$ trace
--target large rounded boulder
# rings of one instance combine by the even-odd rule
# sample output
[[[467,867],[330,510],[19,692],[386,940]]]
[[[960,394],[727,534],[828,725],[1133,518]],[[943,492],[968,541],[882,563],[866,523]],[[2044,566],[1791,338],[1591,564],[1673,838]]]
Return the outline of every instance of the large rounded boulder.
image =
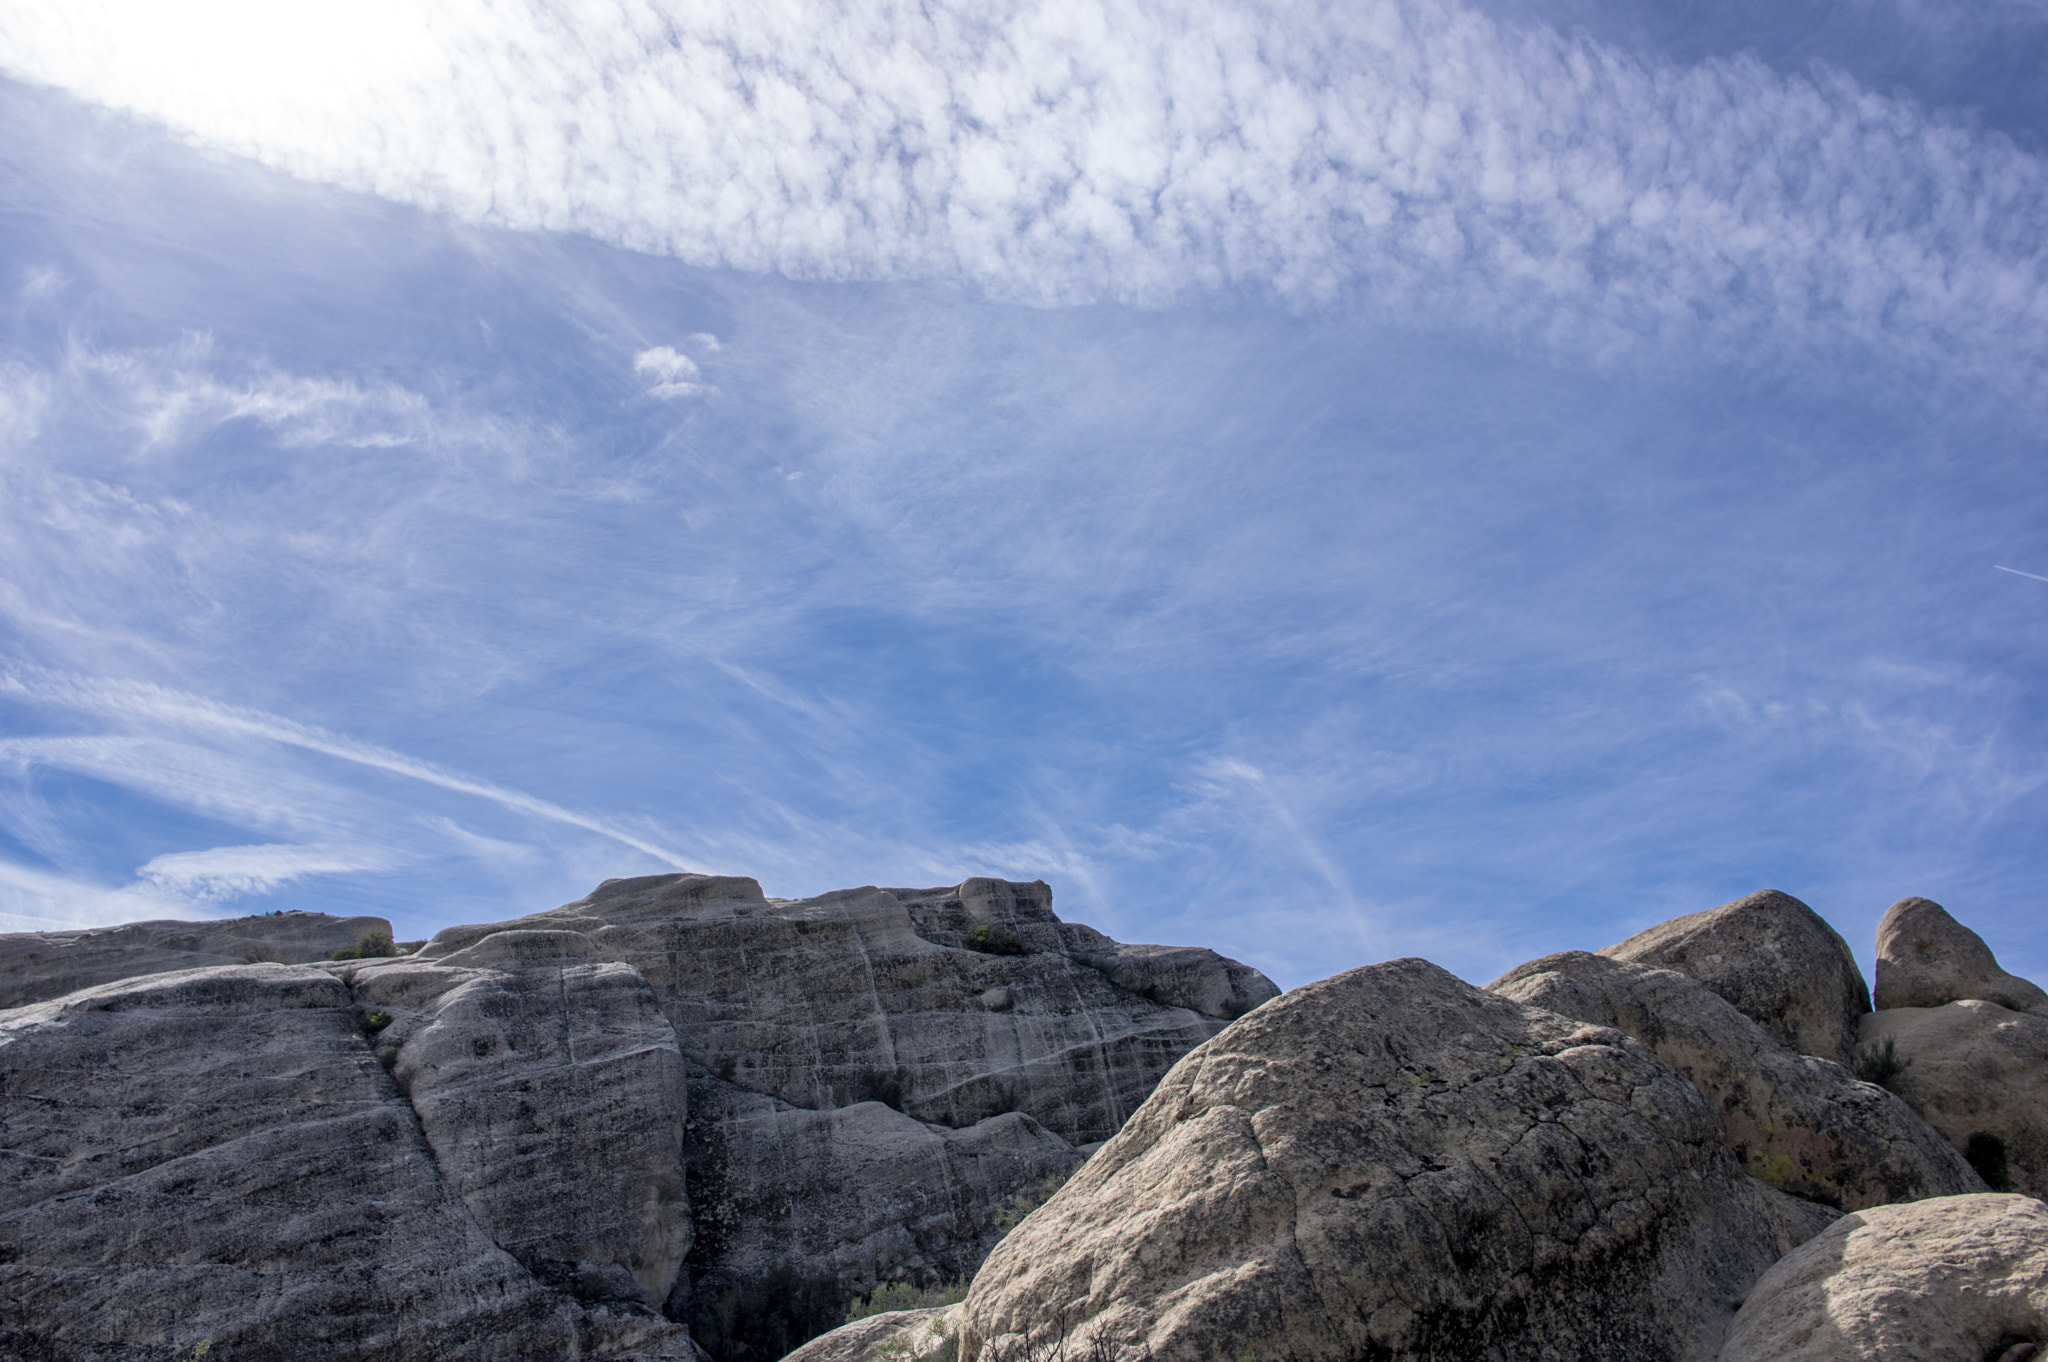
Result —
[[[1721,1354],[1721,1362],[1840,1362],[1845,1358],[1875,1362],[1929,1362],[1936,1359],[2000,1362],[2039,1355],[2026,1345],[2048,1344],[2048,1207],[2026,1197],[1976,1194],[1875,1208],[1844,1217],[1770,1269],[1743,1305]]]
[[[1672,919],[1597,952],[1612,959],[1674,970],[1702,982],[1792,1050],[1848,1064],[1851,1060],[1859,1017],[1871,1010],[1870,995],[1847,943],[1809,906],[1782,891],[1765,890],[1713,909]]]
[[[1051,1344],[1190,1362],[1233,1362],[1246,1356],[1345,1359],[1403,1356],[1709,1360],[1752,1281],[1835,1214],[1775,1192],[1741,1173],[1701,1093],[1629,1037],[1479,991],[1426,961],[1409,959],[1353,970],[1270,1001],[1182,1059],[1116,1137],[1001,1244],[977,1277],[961,1315],[961,1362]]]
[[[2048,1016],[2048,993],[2031,982],[2003,970],[1982,938],[1956,920],[1938,902],[1911,896],[1892,905],[1879,922],[1876,944],[1876,1004],[1879,1009],[1934,1008],[1959,1000],[1974,999],[1996,1003],[2011,1010]]]
[[[1825,1059],[1788,1050],[1707,986],[1673,971],[1622,962],[1583,952],[1564,952],[1527,963],[1487,986],[1489,992],[1590,1023],[1612,1026],[1647,1045],[1659,1061],[1685,1076],[1707,1097],[1721,1124],[1723,1138],[1752,1175],[1781,1190],[1846,1210],[1987,1189],[1961,1154],[1901,1098]]]

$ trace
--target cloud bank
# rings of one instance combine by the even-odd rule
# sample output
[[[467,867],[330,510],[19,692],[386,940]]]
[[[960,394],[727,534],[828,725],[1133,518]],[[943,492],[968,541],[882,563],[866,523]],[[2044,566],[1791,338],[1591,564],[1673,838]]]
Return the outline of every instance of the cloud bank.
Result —
[[[371,5],[338,30],[181,6],[175,34],[147,5],[36,0],[0,19],[0,67],[166,121],[194,138],[305,175],[501,226],[576,232],[705,265],[828,280],[944,279],[1028,303],[1159,302],[1241,292],[1313,309],[1341,306],[1403,323],[1478,328],[1581,357],[1707,352],[1759,362],[1817,347],[1970,374],[2009,390],[2039,391],[2048,320],[2042,256],[2048,186],[2041,162],[2010,144],[1822,70],[1788,77],[1741,56],[1681,67],[1428,0],[1376,0],[1347,6],[1035,0],[956,11],[906,2],[842,6],[445,0],[419,9]]]

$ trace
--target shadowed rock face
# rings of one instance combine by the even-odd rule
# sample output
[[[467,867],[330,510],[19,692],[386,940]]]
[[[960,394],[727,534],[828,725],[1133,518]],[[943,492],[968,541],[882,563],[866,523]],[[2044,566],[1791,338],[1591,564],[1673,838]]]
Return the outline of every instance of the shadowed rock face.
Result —
[[[1858,1018],[1871,1010],[1869,993],[1847,944],[1816,912],[1793,896],[1768,889],[1711,910],[1671,919],[1597,953],[1608,958],[1673,970],[1701,981],[1793,1051],[1848,1064],[1852,1058]]]
[[[1508,1357],[1594,1359],[1711,1359],[1739,1299],[1772,1261],[1834,1216],[1743,1176],[1704,1097],[1632,1039],[1476,990],[1426,961],[1406,960],[1358,969],[1297,990],[1249,1015],[1181,1061],[1123,1130],[999,1247],[982,1269],[962,1310],[964,1360],[1018,1337],[1068,1336],[1070,1350],[1097,1336],[1179,1362],[1234,1362],[1237,1358]]]
[[[1721,1124],[1722,1137],[1752,1175],[1786,1192],[1844,1209],[1985,1190],[1983,1184],[1955,1148],[1900,1098],[1821,1058],[1793,1053],[1705,985],[1672,971],[1630,964],[1582,952],[1564,952],[1527,963],[1487,986],[1489,992],[1582,1021],[1615,1027],[1648,1046],[1659,1061],[1683,1075],[1707,1097]]]
[[[1721,1356],[1722,1362],[1837,1362],[1841,1359],[1999,1359],[2012,1341],[2048,1343],[2048,1207],[2026,1197],[1977,1194],[1875,1208],[1845,1217],[1791,1253],[1768,1272],[1742,1306]]]
[[[1975,998],[2016,1011],[2048,1016],[2048,993],[2033,983],[2003,970],[1984,941],[1932,900],[1914,897],[1895,902],[1880,921],[1877,933],[1876,990],[1878,1009],[1936,1008],[1955,1001]]]
[[[1906,1067],[1886,1082],[1957,1148],[1966,1148],[1973,1134],[1994,1135],[2004,1146],[2012,1190],[2048,1200],[2048,1017],[2016,1012],[1986,1000],[1963,1000],[1932,1008],[1885,1009],[1864,1018],[1863,1037],[1870,1047],[1891,1042]]]
[[[367,1044],[346,984],[319,967],[260,964],[150,975],[0,1015],[0,1355],[72,1362],[154,1362],[210,1339],[217,1355],[359,1362],[561,1356],[689,1358],[684,1332],[649,1310],[587,1306],[542,1286],[481,1227],[442,1174],[412,1110]]]
[[[391,924],[383,918],[365,916],[338,918],[316,913],[294,912],[201,922],[151,921],[75,932],[0,934],[0,1010],[42,1001],[96,985],[168,971],[263,961],[297,963],[327,960],[335,950],[356,945],[365,934],[391,935]]]

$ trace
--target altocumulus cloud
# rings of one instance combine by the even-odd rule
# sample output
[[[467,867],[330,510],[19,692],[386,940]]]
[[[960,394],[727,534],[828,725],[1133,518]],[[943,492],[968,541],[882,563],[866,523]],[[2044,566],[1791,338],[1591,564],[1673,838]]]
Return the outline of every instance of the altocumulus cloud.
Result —
[[[107,0],[29,0],[0,21],[0,66],[159,118],[195,138],[305,175],[499,225],[572,231],[697,263],[829,280],[947,279],[1011,301],[1163,303],[1221,291],[1499,334],[1584,359],[1699,352],[1760,362],[1823,350],[1967,376],[2008,393],[2039,393],[2048,331],[2041,254],[2048,195],[2042,164],[2009,143],[1825,71],[1786,77],[1739,56],[1680,68],[1540,26],[1507,25],[1446,3],[1382,0],[1344,6],[1042,0],[950,10],[906,2],[840,6],[443,0],[417,9],[377,3],[294,26],[255,6],[168,15]]]

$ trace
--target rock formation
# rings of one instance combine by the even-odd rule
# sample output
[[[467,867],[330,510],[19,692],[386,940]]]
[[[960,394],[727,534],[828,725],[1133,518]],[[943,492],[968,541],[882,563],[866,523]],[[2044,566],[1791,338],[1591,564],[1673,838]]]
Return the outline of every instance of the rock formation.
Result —
[[[1678,973],[1580,952],[1564,952],[1527,963],[1487,986],[1488,991],[1578,1020],[1613,1027],[1647,1045],[1659,1061],[1684,1076],[1707,1097],[1721,1124],[1722,1138],[1752,1175],[1786,1192],[1847,1210],[1985,1189],[1960,1153],[1904,1101],[1825,1059],[1793,1053],[1705,985]]]
[[[0,1014],[0,1145],[6,1155],[0,1207],[0,1355],[56,1362],[156,1362],[209,1341],[222,1357],[290,1357],[296,1362],[387,1362],[565,1356],[690,1358],[685,1331],[645,1308],[587,1304],[543,1286],[481,1228],[442,1172],[411,1108],[373,1054],[345,983],[319,967],[260,964],[154,974]]]
[[[1354,970],[1290,992],[1183,1058],[1128,1124],[988,1259],[961,1310],[961,1359],[1001,1354],[1011,1340],[1097,1339],[1179,1362],[1233,1362],[1240,1357],[1343,1358],[1400,1356],[1711,1359],[1739,1301],[1767,1266],[1834,1216],[1746,1177],[1720,1139],[1720,1127],[1701,1092],[1626,1036],[1477,990],[1423,960],[1405,960]]]
[[[337,917],[297,911],[201,922],[147,921],[111,927],[52,933],[0,934],[0,1009],[22,1006],[113,981],[176,970],[267,961],[289,963],[327,960],[335,950],[355,946],[363,935],[391,936],[391,923],[379,917]]]
[[[1880,1010],[1907,1008],[1937,1008],[1951,1002],[1968,999],[1983,1000],[2016,1011],[2048,1016],[2048,991],[1999,967],[1991,950],[1977,934],[1955,920],[1938,902],[1911,896],[1892,905],[1881,919],[1877,932],[1876,1005]]]
[[[1862,1033],[1868,1053],[1889,1044],[1902,1067],[1886,1079],[1887,1084],[1957,1148],[1970,1153],[1973,1139],[1981,1152],[1995,1150],[2009,1172],[2009,1190],[2048,1199],[2048,1017],[2016,1012],[1987,1001],[1963,1000],[1932,1008],[1883,1009],[1866,1017]]]
[[[1765,890],[1717,908],[1669,920],[1598,952],[1613,959],[1671,969],[1701,981],[1793,1051],[1849,1064],[1856,1039],[1858,1018],[1871,1010],[1869,992],[1846,942],[1809,906],[1778,890]]]
[[[2026,1197],[1977,1194],[1875,1208],[1846,1216],[1782,1259],[1759,1281],[1737,1316],[1721,1355],[1721,1362],[1839,1362],[1844,1359],[1908,1362],[1952,1358],[1996,1362],[2030,1356],[2024,1345],[2048,1343],[2048,1207]]]
[[[583,901],[510,923],[450,928],[412,956],[304,965],[253,964],[160,975],[164,925],[93,947],[93,969],[148,975],[0,1014],[0,1146],[13,1156],[0,1248],[4,1345],[43,1358],[157,1358],[205,1339],[291,1357],[689,1356],[683,1321],[778,1272],[820,1282],[831,1303],[887,1280],[935,1281],[971,1272],[996,1238],[1004,1199],[1065,1171],[1121,1123],[1181,1055],[1277,992],[1258,972],[1200,949],[1125,946],[1053,915],[1046,886],[973,879],[953,890],[853,890],[802,901],[768,900],[752,880],[672,874],[607,883]],[[37,962],[76,978],[72,943],[16,940],[22,988],[35,992]],[[372,918],[304,933],[291,949],[319,957],[384,924]],[[203,943],[257,937],[188,923],[181,934]]]

